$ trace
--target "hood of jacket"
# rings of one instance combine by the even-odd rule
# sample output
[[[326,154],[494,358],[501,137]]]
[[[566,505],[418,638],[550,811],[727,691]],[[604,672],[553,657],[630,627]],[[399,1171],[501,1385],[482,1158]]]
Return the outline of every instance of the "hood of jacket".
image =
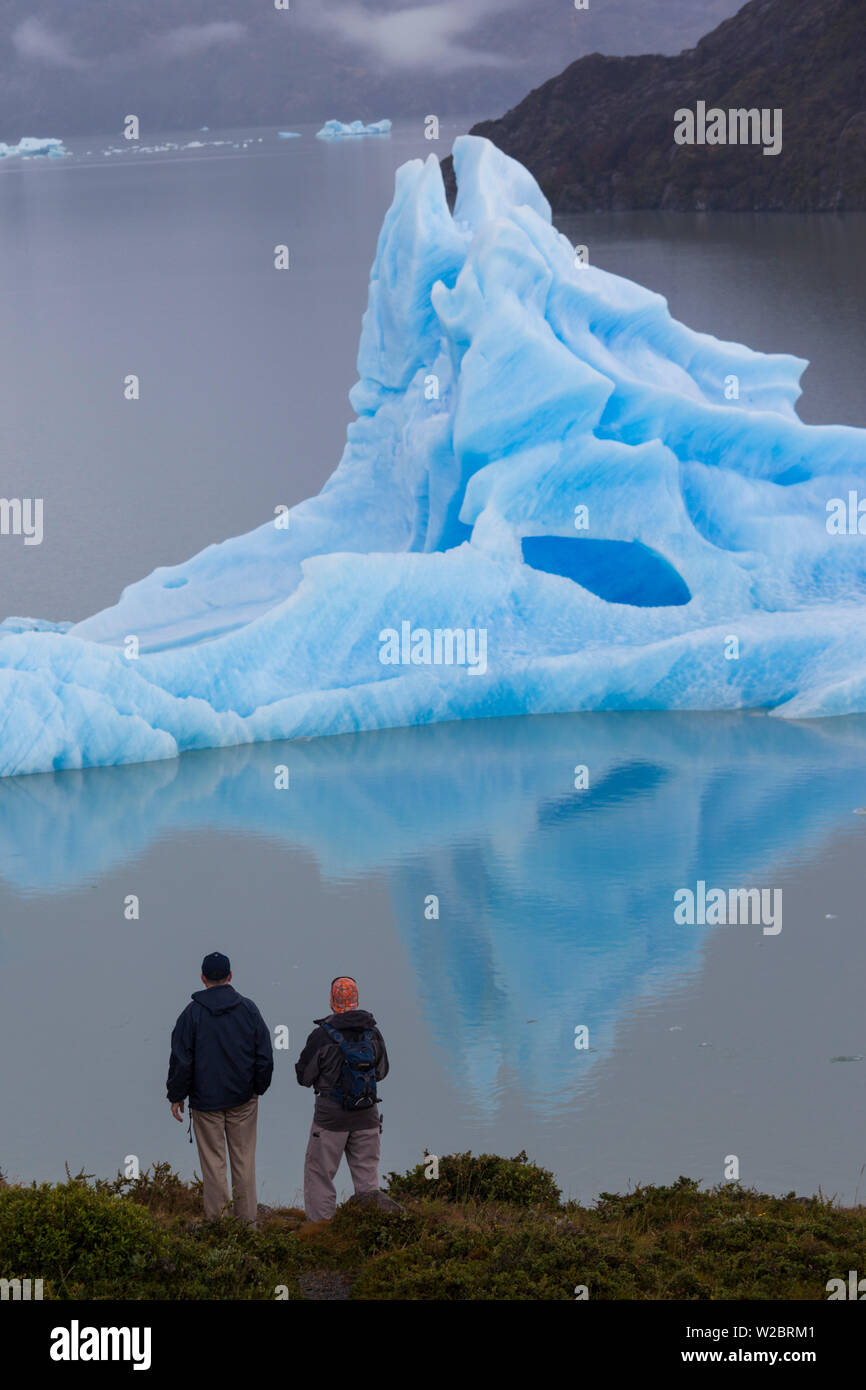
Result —
[[[216,1015],[224,1014],[239,1006],[242,1001],[242,996],[230,985],[219,985],[208,989],[206,988],[193,993],[191,997],[193,1001],[205,1007],[211,1014]]]
[[[349,1029],[370,1029],[376,1027],[376,1021],[372,1013],[362,1009],[357,1009],[338,1014],[331,1014],[313,1021],[319,1026],[325,1023],[338,1030]]]

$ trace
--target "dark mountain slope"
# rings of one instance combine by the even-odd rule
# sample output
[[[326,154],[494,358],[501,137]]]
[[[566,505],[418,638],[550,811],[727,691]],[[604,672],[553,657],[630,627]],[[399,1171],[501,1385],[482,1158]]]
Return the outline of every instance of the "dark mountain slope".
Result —
[[[481,123],[472,129],[529,167],[557,211],[640,208],[810,211],[866,208],[866,0],[752,0],[691,49],[677,56],[607,57],[597,54],[582,58],[533,92],[501,119]],[[764,155],[761,145],[679,145],[674,142],[675,110],[695,107],[702,100],[708,107],[782,109],[783,148],[777,156]]]

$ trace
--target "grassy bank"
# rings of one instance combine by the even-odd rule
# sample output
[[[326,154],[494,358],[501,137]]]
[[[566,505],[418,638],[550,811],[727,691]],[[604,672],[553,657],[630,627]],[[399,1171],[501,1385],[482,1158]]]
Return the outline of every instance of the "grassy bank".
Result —
[[[332,1299],[574,1299],[579,1284],[595,1299],[826,1299],[826,1282],[863,1267],[866,1244],[866,1208],[839,1209],[822,1198],[771,1197],[733,1185],[702,1191],[692,1179],[680,1178],[672,1186],[640,1188],[626,1195],[604,1194],[591,1209],[563,1201],[550,1174],[525,1160],[456,1154],[439,1160],[439,1178],[429,1181],[423,1164],[403,1175],[389,1174],[386,1188],[404,1210],[389,1213],[367,1205],[344,1204],[330,1224],[312,1225],[295,1209],[263,1209],[257,1230],[246,1229],[230,1218],[208,1223],[202,1217],[200,1186],[184,1182],[165,1164],[133,1180],[102,1181],[80,1174],[60,1184],[24,1185],[0,1181],[0,1277],[43,1278],[45,1298],[213,1300]]]

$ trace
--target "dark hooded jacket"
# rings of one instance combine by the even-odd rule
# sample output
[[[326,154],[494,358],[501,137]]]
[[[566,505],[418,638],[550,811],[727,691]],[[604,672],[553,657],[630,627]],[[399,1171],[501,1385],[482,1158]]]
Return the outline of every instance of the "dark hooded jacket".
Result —
[[[255,1003],[239,994],[230,984],[197,991],[178,1019],[172,1034],[167,1090],[169,1102],[189,1099],[190,1109],[204,1111],[224,1110],[245,1103],[254,1096],[264,1095],[270,1085],[273,1068],[273,1053],[269,1031]]]
[[[316,1095],[313,1125],[329,1131],[346,1132],[379,1127],[378,1105],[359,1111],[344,1111],[339,1101],[332,1098],[329,1092],[338,1086],[342,1067],[342,1056],[339,1046],[330,1038],[321,1025],[326,1022],[352,1040],[358,1039],[365,1030],[372,1030],[376,1063],[376,1080],[382,1081],[389,1072],[389,1063],[384,1041],[372,1014],[365,1010],[357,1009],[315,1020],[316,1028],[311,1032],[296,1064],[296,1076],[300,1085],[314,1088]]]

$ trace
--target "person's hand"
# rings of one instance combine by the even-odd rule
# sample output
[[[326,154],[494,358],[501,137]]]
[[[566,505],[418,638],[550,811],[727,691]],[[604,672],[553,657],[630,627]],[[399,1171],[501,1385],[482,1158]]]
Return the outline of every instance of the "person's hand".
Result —
[[[171,1113],[178,1122],[183,1122],[184,1105],[183,1101],[171,1103]]]

